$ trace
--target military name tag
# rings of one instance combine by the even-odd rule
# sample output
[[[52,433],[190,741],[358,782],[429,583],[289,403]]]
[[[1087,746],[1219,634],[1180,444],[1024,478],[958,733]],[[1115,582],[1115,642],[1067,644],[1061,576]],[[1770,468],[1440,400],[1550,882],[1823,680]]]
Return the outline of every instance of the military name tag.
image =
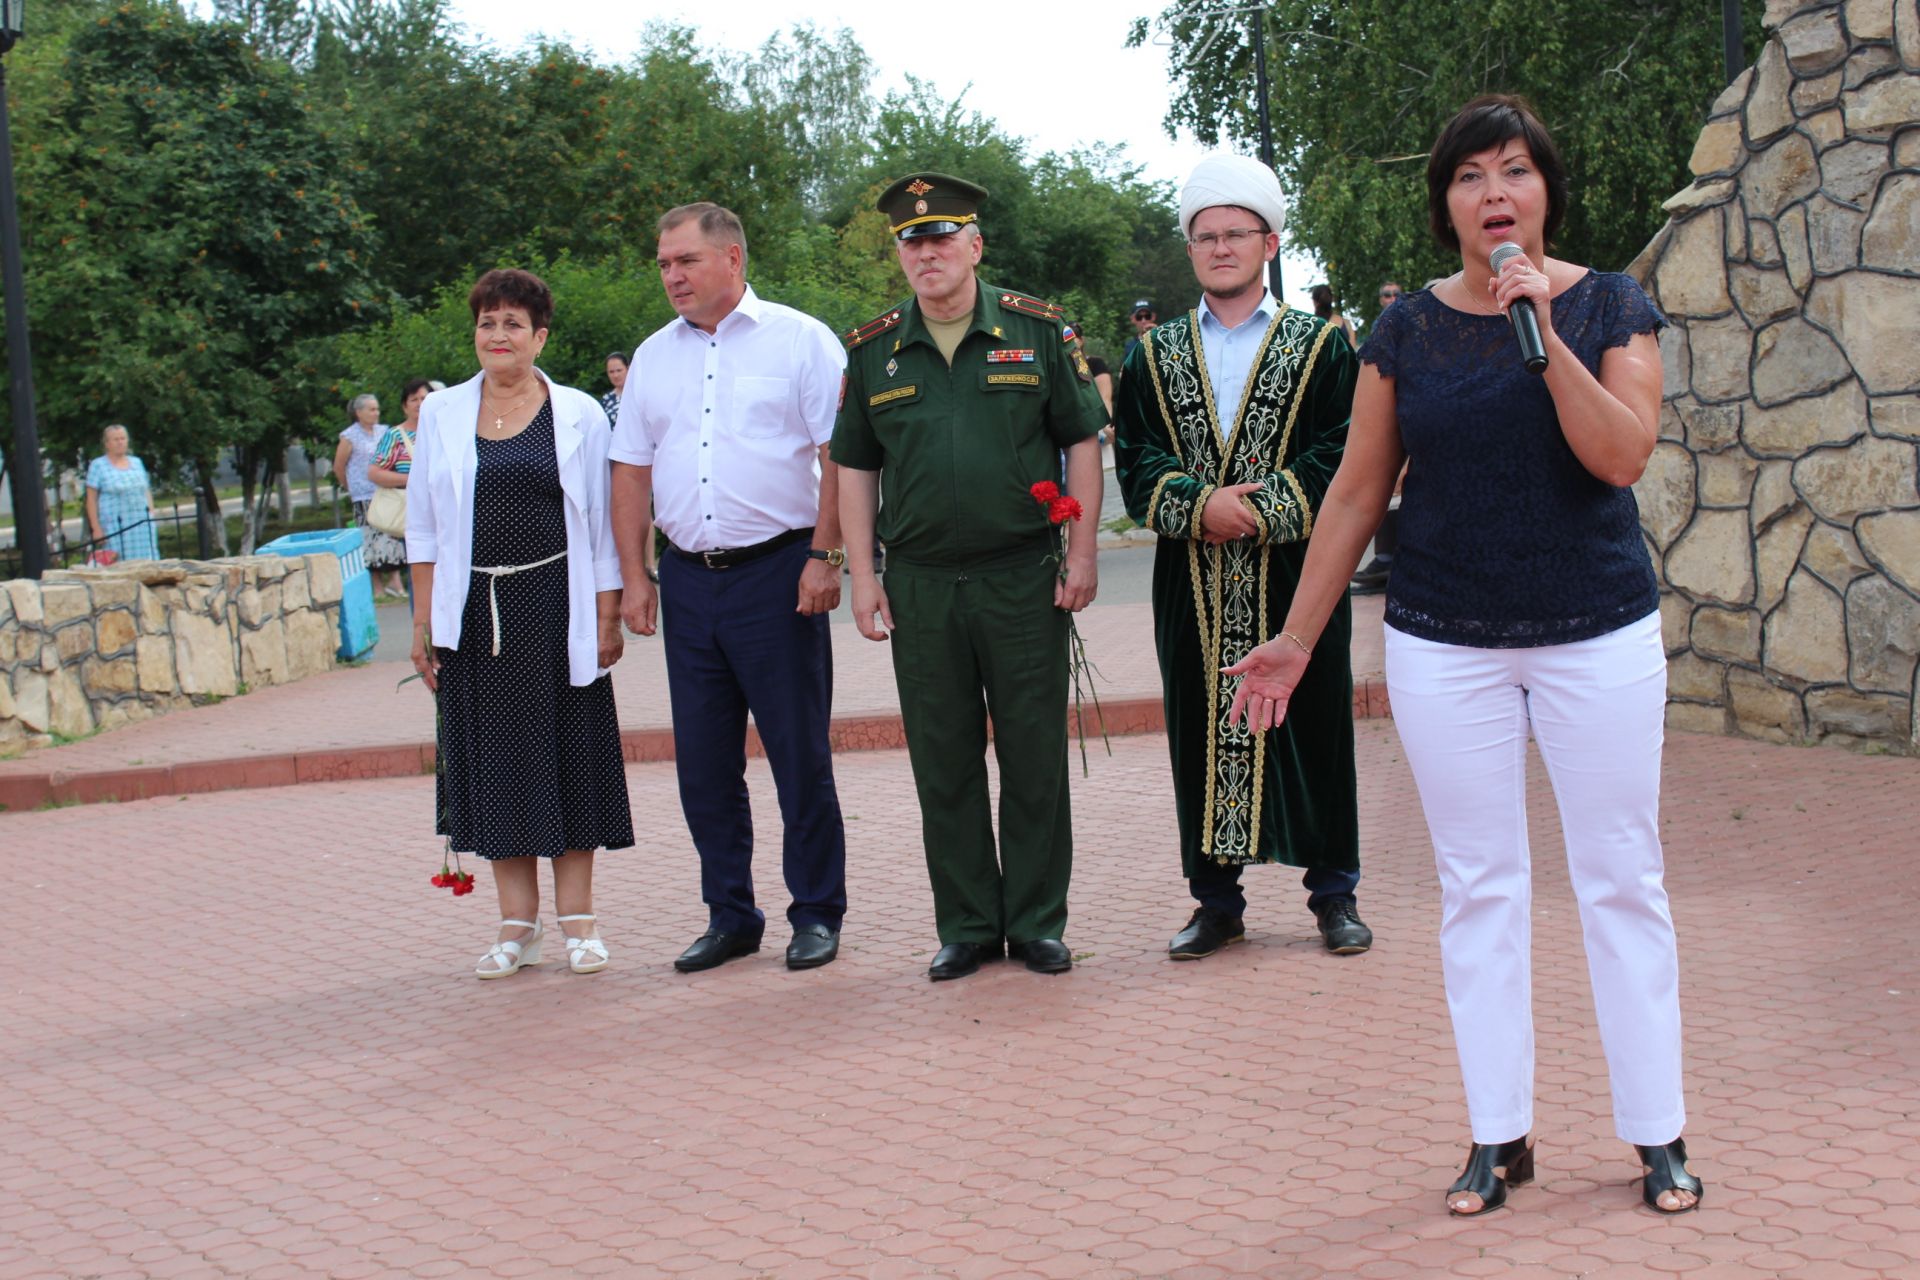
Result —
[[[989,363],[1033,363],[1037,357],[1034,349],[999,349],[987,351],[986,358]]]
[[[1040,385],[1040,376],[1036,373],[989,373],[986,377],[987,385],[1019,385],[1036,387]]]
[[[918,391],[917,385],[907,385],[878,393],[869,398],[869,408],[877,407],[904,398],[915,396]]]

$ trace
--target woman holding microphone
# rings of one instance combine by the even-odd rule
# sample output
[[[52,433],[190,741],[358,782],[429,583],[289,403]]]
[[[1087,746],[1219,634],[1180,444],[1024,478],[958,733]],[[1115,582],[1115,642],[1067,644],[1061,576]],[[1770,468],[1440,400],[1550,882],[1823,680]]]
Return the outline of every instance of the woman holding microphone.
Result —
[[[492,863],[502,918],[498,938],[474,970],[482,980],[508,976],[540,959],[538,861],[552,861],[555,901],[572,971],[587,974],[605,968],[609,955],[594,926],[592,879],[595,849],[634,845],[615,704],[607,671],[621,656],[620,575],[607,506],[611,432],[599,403],[587,393],[553,383],[534,364],[548,337],[553,298],[544,282],[524,270],[494,270],[481,277],[469,295],[481,372],[463,384],[429,395],[422,404],[408,479],[407,544],[415,588],[414,666],[437,695],[440,713],[439,828],[457,852],[472,852]]]
[[[1533,1057],[1525,755],[1529,732],[1539,744],[1559,806],[1611,1084],[1616,1133],[1638,1151],[1646,1205],[1669,1215],[1697,1207],[1703,1186],[1686,1168],[1678,965],[1657,824],[1666,680],[1655,582],[1631,490],[1655,444],[1662,380],[1655,334],[1665,322],[1633,280],[1548,256],[1567,206],[1567,183],[1554,143],[1523,99],[1493,95],[1470,102],[1442,130],[1428,158],[1429,217],[1434,237],[1460,255],[1461,271],[1385,310],[1364,345],[1345,458],[1318,514],[1302,579],[1283,630],[1225,673],[1244,677],[1230,713],[1260,731],[1277,722],[1409,459],[1386,607],[1386,665],[1391,704],[1428,820],[1442,889],[1441,956],[1473,1134],[1466,1167],[1445,1198],[1454,1215],[1486,1213],[1533,1175]],[[1548,362],[1541,373],[1527,371],[1508,312],[1530,303]],[[1489,261],[1502,244],[1522,249],[1496,273]]]

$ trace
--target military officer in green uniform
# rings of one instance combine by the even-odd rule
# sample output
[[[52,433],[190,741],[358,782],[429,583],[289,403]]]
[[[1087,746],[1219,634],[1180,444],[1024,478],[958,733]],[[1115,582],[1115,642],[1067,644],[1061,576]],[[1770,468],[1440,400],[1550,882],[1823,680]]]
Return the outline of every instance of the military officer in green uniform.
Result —
[[[1071,857],[1067,718],[1067,615],[1090,604],[1097,586],[1095,553],[1102,474],[1098,439],[1107,414],[1059,307],[976,278],[984,242],[977,218],[984,189],[939,173],[918,173],[897,181],[880,197],[913,296],[845,335],[850,360],[830,452],[841,471],[841,505],[856,624],[869,640],[889,640],[920,810],[940,944],[928,975],[935,981],[965,976],[1005,951],[1037,972],[1058,973],[1072,966],[1063,938]],[[1061,452],[1066,456],[1065,490],[1082,502],[1084,518],[1066,525],[1065,554],[1032,485],[1061,479]],[[989,715],[1000,779],[998,856],[985,760]],[[876,524],[888,556],[884,588],[873,567]]]

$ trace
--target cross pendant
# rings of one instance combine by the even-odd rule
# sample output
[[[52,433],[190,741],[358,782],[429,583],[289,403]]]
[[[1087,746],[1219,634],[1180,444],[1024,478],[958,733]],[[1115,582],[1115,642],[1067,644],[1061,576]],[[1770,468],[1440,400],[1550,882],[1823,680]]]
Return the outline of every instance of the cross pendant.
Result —
[[[496,432],[504,431],[504,420],[500,417],[496,417],[494,424]]]

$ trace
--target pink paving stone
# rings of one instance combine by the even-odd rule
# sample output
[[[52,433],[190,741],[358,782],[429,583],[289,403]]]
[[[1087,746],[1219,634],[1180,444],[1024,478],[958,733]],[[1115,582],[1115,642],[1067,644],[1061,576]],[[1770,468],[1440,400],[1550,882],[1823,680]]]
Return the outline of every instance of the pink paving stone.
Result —
[[[1252,871],[1249,944],[1215,961],[1170,965],[1163,946],[1187,913],[1176,869],[1163,739],[1127,738],[1074,784],[1077,856],[1068,940],[1089,957],[1072,975],[1044,980],[1005,964],[959,984],[925,983],[932,928],[910,777],[900,752],[848,753],[836,763],[849,820],[852,908],[841,961],[809,975],[785,972],[777,895],[767,951],[707,975],[673,975],[667,962],[704,922],[670,765],[629,770],[642,846],[602,858],[598,904],[616,962],[592,980],[547,965],[494,985],[463,977],[490,932],[491,900],[427,897],[431,779],[336,782],[0,816],[0,858],[19,923],[0,1019],[8,1029],[9,1087],[30,1104],[0,1111],[0,1225],[34,1258],[60,1247],[104,1250],[103,1273],[181,1257],[154,1236],[255,1269],[278,1264],[338,1277],[481,1268],[512,1275],[552,1269],[528,1242],[585,1265],[618,1258],[628,1274],[749,1275],[753,1257],[790,1257],[832,1276],[843,1254],[913,1277],[983,1262],[1040,1275],[1325,1275],[1328,1266],[1412,1265],[1422,1274],[1653,1274],[1687,1253],[1718,1274],[1869,1275],[1920,1255],[1920,1221],[1895,1143],[1920,1086],[1920,1033],[1896,975],[1920,969],[1911,809],[1920,763],[1672,734],[1663,815],[1689,1016],[1712,1031],[1688,1043],[1695,1164],[1710,1182],[1707,1207],[1672,1223],[1638,1209],[1630,1153],[1613,1137],[1577,932],[1573,918],[1545,779],[1532,771],[1543,1176],[1492,1220],[1456,1224],[1439,1207],[1466,1128],[1434,947],[1439,905],[1418,806],[1390,722],[1359,725],[1365,914],[1381,938],[1371,955],[1338,961],[1315,950],[1294,875]],[[61,961],[74,928],[137,919],[154,937],[197,938],[214,922],[248,964],[178,966],[164,993]],[[1887,1175],[1806,1205],[1790,1194],[1821,1168],[1802,1153],[1842,1146]],[[344,966],[331,903],[369,903],[380,922]],[[1827,923],[1840,914],[1879,941],[1871,961],[1834,952]],[[137,874],[102,879],[79,848],[137,850]],[[763,827],[776,811],[763,763],[748,772]],[[45,1263],[0,1257],[4,1280]],[[83,1232],[112,1219],[147,1233]],[[725,1260],[692,1242],[725,1239]]]

